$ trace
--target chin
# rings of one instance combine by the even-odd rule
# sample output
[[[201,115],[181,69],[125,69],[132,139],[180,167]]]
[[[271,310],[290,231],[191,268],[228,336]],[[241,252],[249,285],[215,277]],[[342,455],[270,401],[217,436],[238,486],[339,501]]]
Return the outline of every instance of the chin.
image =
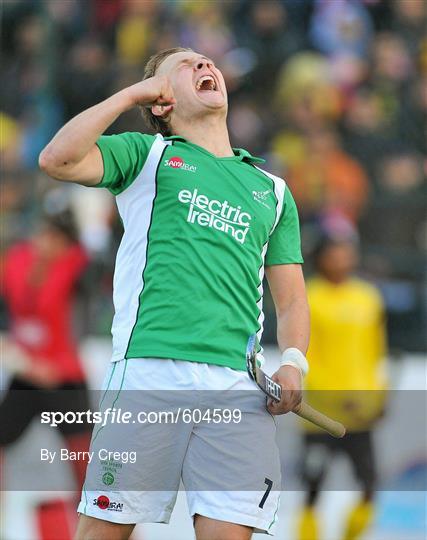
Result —
[[[202,95],[196,94],[197,102],[202,103],[205,107],[212,108],[221,109],[227,106],[227,99],[221,93],[217,92],[213,93],[212,91],[211,95],[204,96]]]

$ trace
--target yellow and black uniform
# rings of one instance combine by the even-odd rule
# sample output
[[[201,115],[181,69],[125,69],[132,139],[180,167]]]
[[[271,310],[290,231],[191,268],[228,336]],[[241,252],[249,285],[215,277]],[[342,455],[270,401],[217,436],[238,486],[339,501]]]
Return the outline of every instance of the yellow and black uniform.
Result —
[[[308,401],[321,410],[342,422],[350,432],[367,430],[383,408],[384,391],[386,387],[385,362],[385,337],[384,312],[382,298],[374,286],[358,278],[351,278],[340,284],[334,284],[320,276],[307,281],[307,291],[311,314],[311,331],[310,346],[307,354],[310,370],[305,380]],[[314,431],[317,427],[307,422],[304,426],[307,431]]]
[[[366,498],[358,503],[349,515],[343,540],[355,540],[373,519],[373,508],[370,497],[375,485],[375,468],[371,434],[371,427],[383,410],[386,385],[385,364],[385,345],[386,341],[383,304],[380,294],[372,285],[360,279],[350,278],[337,285],[320,276],[307,281],[307,291],[311,314],[311,333],[310,346],[307,354],[310,370],[305,380],[306,395],[305,400],[313,406],[342,422],[347,428],[347,435],[342,439],[334,439],[307,422],[303,424],[305,435],[305,455],[303,469],[303,477],[309,489],[308,505],[301,516],[299,531],[301,540],[318,540],[317,524],[313,507],[321,484],[333,456],[337,451],[346,454],[351,461],[356,476],[363,486]]]

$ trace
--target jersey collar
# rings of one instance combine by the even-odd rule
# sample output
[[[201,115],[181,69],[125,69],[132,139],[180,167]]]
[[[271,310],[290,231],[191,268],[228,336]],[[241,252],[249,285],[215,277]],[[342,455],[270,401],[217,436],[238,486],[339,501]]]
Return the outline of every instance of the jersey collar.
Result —
[[[264,163],[265,161],[264,159],[251,155],[247,150],[239,148],[232,148],[236,158],[237,157],[241,161],[246,161],[250,163]],[[164,140],[179,140],[187,143],[186,139],[178,135],[171,136],[165,137],[164,136]]]

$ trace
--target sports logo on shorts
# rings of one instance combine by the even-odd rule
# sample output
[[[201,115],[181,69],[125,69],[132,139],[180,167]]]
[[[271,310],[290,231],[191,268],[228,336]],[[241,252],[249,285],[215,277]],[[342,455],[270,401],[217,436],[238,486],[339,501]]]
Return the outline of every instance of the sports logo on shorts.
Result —
[[[179,192],[178,197],[179,202],[190,205],[186,221],[192,224],[196,224],[202,227],[206,227],[221,231],[231,236],[239,243],[244,244],[246,236],[249,230],[252,217],[249,213],[242,211],[241,206],[233,207],[227,200],[221,201],[214,199],[210,199],[206,196],[198,193],[197,188],[192,191],[184,189]]]
[[[108,497],[104,496],[100,496],[96,499],[94,499],[94,505],[98,506],[99,508],[104,510],[107,509],[110,503],[110,501]]]
[[[102,495],[97,498],[93,499],[93,505],[103,510],[122,512],[123,510],[123,503],[119,503],[114,501],[110,501],[110,500],[107,496],[103,495]]]
[[[110,485],[114,483],[114,476],[112,473],[108,472],[107,472],[103,474],[102,479],[103,483],[106,485]]]
[[[170,167],[174,169],[180,169],[185,170],[191,172],[196,172],[197,168],[195,165],[190,165],[184,162],[182,158],[178,156],[175,156],[164,160],[164,166],[166,167]]]

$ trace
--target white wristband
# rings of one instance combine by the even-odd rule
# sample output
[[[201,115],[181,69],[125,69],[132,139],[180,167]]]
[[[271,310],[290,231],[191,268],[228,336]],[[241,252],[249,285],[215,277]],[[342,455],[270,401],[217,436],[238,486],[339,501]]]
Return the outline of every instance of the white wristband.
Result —
[[[299,349],[295,348],[287,348],[282,354],[280,365],[283,366],[287,365],[295,367],[301,371],[302,376],[305,376],[308,372],[309,368],[307,360],[303,353]]]

